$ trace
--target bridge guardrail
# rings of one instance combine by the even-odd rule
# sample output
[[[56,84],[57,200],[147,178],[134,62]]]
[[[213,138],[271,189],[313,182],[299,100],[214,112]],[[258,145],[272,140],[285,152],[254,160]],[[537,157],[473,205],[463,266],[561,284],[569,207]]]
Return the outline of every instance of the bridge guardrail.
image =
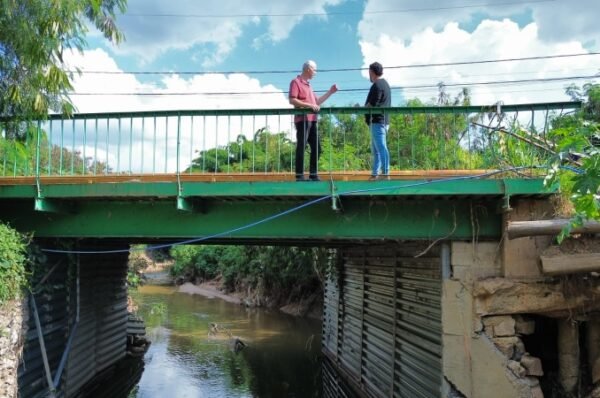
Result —
[[[101,175],[214,174],[262,174],[277,173],[294,175],[296,133],[292,116],[309,113],[305,109],[246,109],[242,110],[210,110],[75,114],[69,118],[51,114],[48,119],[27,124],[0,120],[0,177]],[[392,173],[399,170],[466,170],[538,165],[554,155],[552,145],[548,138],[554,117],[581,107],[580,102],[560,102],[510,105],[476,106],[442,106],[371,108],[346,107],[322,108],[319,115],[318,132],[322,145],[319,163],[319,174],[365,172],[371,168],[370,134],[363,115],[383,112],[390,115],[391,122],[387,138]],[[305,158],[305,170],[308,165],[308,154]]]

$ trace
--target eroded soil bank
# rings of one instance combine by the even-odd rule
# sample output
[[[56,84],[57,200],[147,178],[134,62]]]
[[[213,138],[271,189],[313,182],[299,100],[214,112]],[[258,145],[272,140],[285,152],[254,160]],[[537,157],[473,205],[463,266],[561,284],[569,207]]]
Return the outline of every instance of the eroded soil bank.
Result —
[[[23,337],[26,332],[25,322],[28,318],[26,301],[12,300],[0,306],[0,397],[9,398],[16,398],[18,385],[17,382],[17,371],[23,345]]]
[[[283,312],[294,316],[307,317],[315,319],[320,319],[322,314],[322,292],[320,289],[316,291],[306,294],[298,299],[292,300],[285,300],[285,297],[281,294],[266,297],[262,296],[257,292],[252,290],[238,291],[228,293],[222,292],[219,280],[214,280],[201,283],[197,285],[190,282],[186,282],[179,286],[178,291],[183,293],[196,294],[209,298],[217,298],[232,303],[243,305],[249,307],[257,307],[276,308]]]

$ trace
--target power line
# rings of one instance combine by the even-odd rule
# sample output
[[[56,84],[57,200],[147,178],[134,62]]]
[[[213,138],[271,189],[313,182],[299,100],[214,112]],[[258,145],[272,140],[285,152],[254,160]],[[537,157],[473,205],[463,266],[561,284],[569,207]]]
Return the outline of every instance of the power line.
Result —
[[[197,18],[208,19],[213,18],[217,19],[228,18],[244,18],[267,17],[287,17],[310,16],[330,16],[353,15],[395,14],[402,13],[437,11],[444,11],[460,9],[503,6],[553,2],[557,0],[527,0],[525,1],[515,1],[499,3],[486,3],[440,7],[413,8],[385,10],[354,12],[353,11],[301,13],[257,14],[197,14],[189,13],[183,14],[171,13],[167,14],[151,13],[127,13],[122,15],[122,17],[138,17],[161,18]]]
[[[154,93],[150,92],[133,92],[93,93],[79,92],[71,93],[68,95],[87,96],[196,96],[200,95],[211,96],[227,96],[250,95],[280,95],[286,93],[282,91],[258,91],[254,92],[158,92]],[[586,75],[582,76],[574,76],[547,78],[492,81],[454,83],[442,84],[446,87],[459,87],[489,85],[518,85],[522,84],[550,82],[599,78],[599,75]],[[392,90],[403,90],[433,88],[437,88],[439,84],[431,84],[429,85],[419,85],[395,87],[391,87]],[[368,91],[370,88],[351,88],[347,89],[341,89],[337,92],[361,92]],[[319,90],[316,92],[323,92]]]
[[[484,77],[491,78],[495,76],[504,76],[508,75],[512,76],[521,75],[532,75],[539,74],[541,70],[530,70],[526,71],[514,71],[508,72],[488,73],[466,74],[460,74],[460,78],[467,78]],[[418,82],[423,81],[429,82],[433,80],[442,80],[450,78],[456,78],[456,75],[448,74],[443,75],[425,76],[417,77],[411,80]],[[336,79],[335,82],[339,85],[343,86],[355,84],[363,84],[366,80],[362,77],[360,78]],[[597,70],[600,70],[598,67],[590,67],[586,68],[573,68],[569,71],[581,73],[593,73]],[[282,77],[282,80],[274,80],[269,83],[275,85],[282,84],[286,84],[290,83],[287,77]],[[557,69],[544,70],[545,73],[558,73],[563,72],[563,70]]]
[[[221,74],[289,74],[298,73],[297,69],[293,70],[272,70],[238,71],[113,71],[91,70],[65,70],[70,73],[93,74],[120,75],[121,74],[146,75],[170,75],[174,74],[183,75],[198,75]],[[562,58],[589,56],[600,55],[600,52],[590,52],[586,53],[579,53],[538,56],[495,59],[468,61],[461,61],[441,63],[410,64],[384,67],[386,69],[398,69],[417,68],[447,66],[468,65],[506,62],[525,61]],[[345,68],[319,69],[318,73],[361,71],[369,69],[360,67],[361,68]]]
[[[462,65],[481,64],[503,62],[523,61],[536,60],[549,59],[560,58],[575,57],[595,55],[600,55],[600,52],[591,52],[587,53],[567,54],[556,55],[539,56],[516,58],[493,59],[489,60],[467,61],[440,63],[421,64],[417,64],[397,66],[387,67],[387,69],[414,68],[426,67],[449,66]]]

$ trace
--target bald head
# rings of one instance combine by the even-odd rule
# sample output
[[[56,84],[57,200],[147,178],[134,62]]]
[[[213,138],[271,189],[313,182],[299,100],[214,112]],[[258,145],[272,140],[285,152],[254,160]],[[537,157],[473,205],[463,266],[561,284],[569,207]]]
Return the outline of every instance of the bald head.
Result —
[[[311,69],[314,71],[316,71],[317,67],[317,65],[315,61],[311,60],[307,60],[303,65],[302,70],[304,72],[310,69]]]

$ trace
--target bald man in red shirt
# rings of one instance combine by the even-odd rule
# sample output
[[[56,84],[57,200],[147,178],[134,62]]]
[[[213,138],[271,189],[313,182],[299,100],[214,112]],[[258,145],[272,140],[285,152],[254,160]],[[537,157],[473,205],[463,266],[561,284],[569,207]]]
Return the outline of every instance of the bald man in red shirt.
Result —
[[[297,133],[296,159],[295,164],[296,181],[306,181],[304,177],[304,155],[307,143],[310,147],[309,180],[314,181],[320,181],[318,174],[318,159],[321,152],[321,147],[317,129],[317,113],[311,113],[306,115],[296,115],[294,119]],[[290,82],[289,97],[289,102],[296,108],[312,109],[313,112],[319,112],[321,104],[327,100],[333,94],[339,90],[335,84],[321,97],[316,97],[309,82],[315,75],[317,71],[316,62],[309,60],[303,64],[302,73]]]

